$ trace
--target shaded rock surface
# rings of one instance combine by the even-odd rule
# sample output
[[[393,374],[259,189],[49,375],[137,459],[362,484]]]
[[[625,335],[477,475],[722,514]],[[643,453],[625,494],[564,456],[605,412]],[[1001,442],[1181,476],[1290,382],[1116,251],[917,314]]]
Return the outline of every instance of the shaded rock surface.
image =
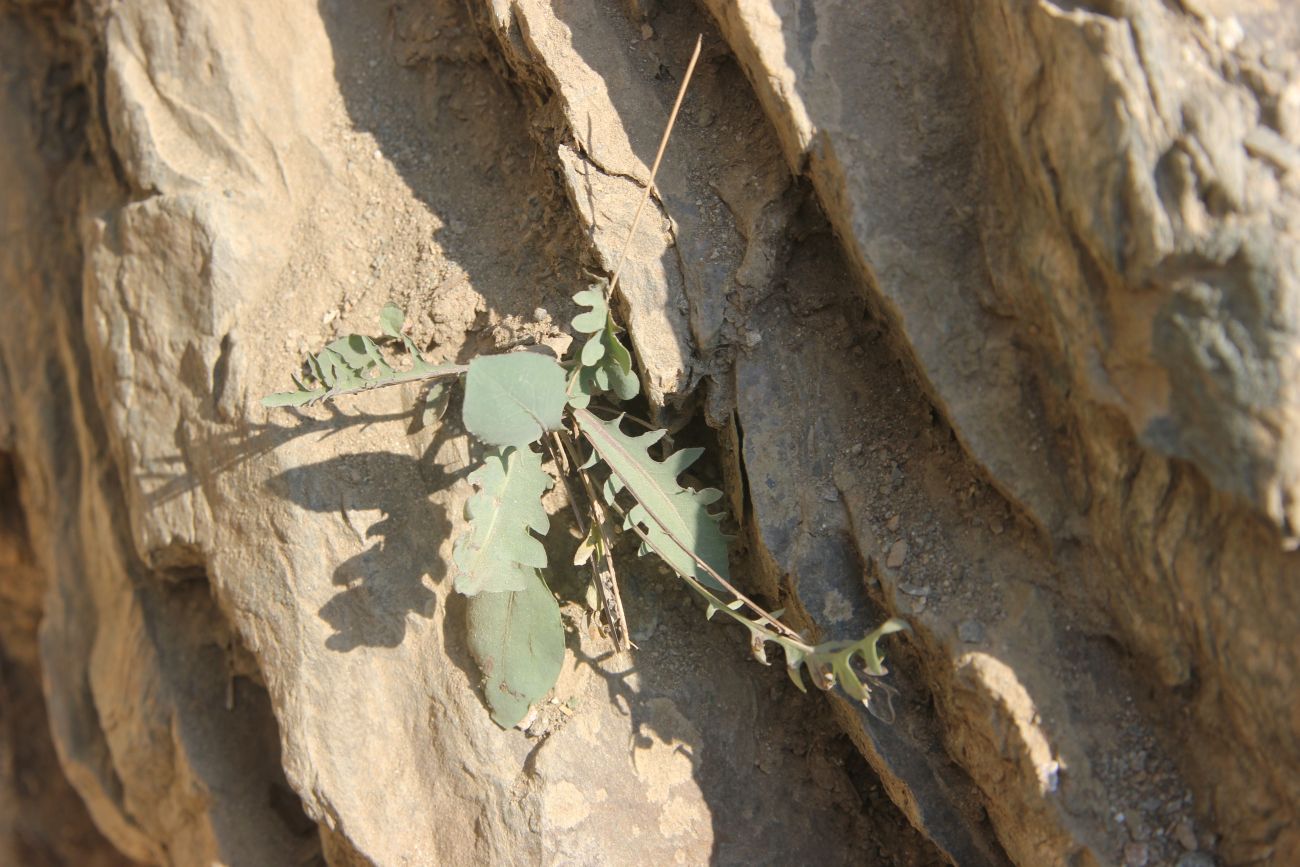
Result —
[[[11,455],[23,522],[2,543],[0,591],[16,601],[0,625],[5,756],[47,717],[59,765],[86,807],[35,823],[73,795],[58,778],[37,798],[13,761],[0,765],[0,853],[22,863],[122,863],[117,855],[156,864],[795,863],[1287,863],[1298,854],[1297,455],[1297,192],[1300,176],[1300,25],[1286,8],[1204,2],[889,4],[752,0],[730,3],[507,2],[237,3],[4,3],[2,81],[1,182],[0,453]],[[409,433],[414,393],[383,392],[291,417],[258,407],[306,350],[371,325],[387,300],[406,308],[415,338],[441,361],[537,341],[563,347],[575,289],[613,268],[697,32],[705,52],[623,277],[620,307],[658,420],[717,449],[749,587],[819,638],[855,637],[892,613],[908,617],[914,632],[889,639],[892,724],[841,698],[800,697],[780,674],[754,666],[739,635],[705,624],[676,581],[640,560],[623,573],[636,654],[617,658],[575,605],[565,607],[572,661],[524,731],[498,731],[481,705],[446,567],[475,457],[454,420]],[[580,598],[579,578],[558,573],[555,586]],[[551,562],[569,562],[573,541],[556,540]]]
[[[46,577],[39,666],[58,760],[102,834],[133,861],[164,864],[749,863],[810,857],[828,863],[938,864],[939,855],[896,809],[848,737],[776,673],[754,666],[738,636],[706,626],[682,588],[641,561],[624,570],[626,606],[646,651],[617,659],[575,605],[566,607],[572,655],[555,694],[523,731],[500,731],[487,716],[463,639],[463,606],[443,579],[474,456],[452,422],[407,436],[412,391],[298,417],[267,417],[256,398],[281,386],[298,353],[343,331],[368,330],[388,299],[411,311],[413,333],[438,358],[458,358],[527,341],[562,341],[587,250],[514,90],[491,68],[476,29],[458,5],[248,4],[238,7],[158,3],[49,6],[14,14],[11,35],[31,50],[7,58],[6,117],[3,175],[7,190],[3,258],[3,450],[14,455],[33,567]]]

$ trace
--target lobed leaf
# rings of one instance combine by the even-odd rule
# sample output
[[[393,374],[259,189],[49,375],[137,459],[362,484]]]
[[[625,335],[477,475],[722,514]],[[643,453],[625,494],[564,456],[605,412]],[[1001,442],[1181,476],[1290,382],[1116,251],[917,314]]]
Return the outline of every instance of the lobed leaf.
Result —
[[[405,321],[405,314],[403,310],[389,301],[381,311],[380,318],[381,329],[387,336],[398,339],[402,338],[402,327]]]
[[[535,570],[547,566],[546,552],[542,544],[531,532],[545,534],[550,524],[539,499],[552,484],[551,476],[542,468],[541,456],[526,447],[487,455],[482,466],[469,476],[469,481],[480,490],[467,501],[466,512],[470,525],[453,546],[453,561],[456,567],[455,589],[465,595],[519,591],[527,586]]]
[[[767,642],[778,644],[785,653],[787,674],[801,692],[807,691],[801,674],[805,667],[814,678],[814,685],[823,690],[832,689],[838,684],[851,696],[882,721],[892,722],[892,704],[888,701],[895,691],[886,684],[880,683],[869,687],[863,682],[854,665],[855,657],[861,660],[863,673],[876,679],[887,674],[878,646],[879,640],[886,635],[911,628],[900,618],[891,618],[861,639],[854,641],[839,640],[811,646],[788,635],[779,634],[762,618],[750,618],[741,613],[743,606],[741,599],[726,603],[695,581],[688,579],[688,583],[706,599],[706,620],[721,612],[746,627],[750,633],[751,654],[762,664],[768,664],[764,648]],[[886,695],[886,710],[881,710],[871,698],[871,690],[878,686]],[[779,618],[782,612],[777,610],[771,616]]]
[[[503,728],[511,728],[524,719],[529,707],[553,688],[561,669],[565,652],[564,633],[558,605],[540,575],[534,570],[523,588],[515,592],[478,594],[468,601],[466,612],[469,650],[483,675],[483,689],[493,720]]]
[[[620,400],[631,400],[640,392],[639,380],[633,371],[631,354],[618,337],[618,331],[604,295],[599,289],[589,288],[572,296],[575,302],[590,309],[579,314],[571,321],[574,329],[580,333],[591,335],[583,345],[579,353],[579,367],[575,374],[576,400],[570,401],[577,408],[586,408],[591,396],[603,391],[613,392]]]
[[[466,377],[462,418],[467,430],[488,445],[522,447],[536,441],[546,432],[562,429],[563,412],[568,400],[564,369],[552,358],[537,353],[518,352],[502,355],[478,357],[470,363]]]
[[[351,334],[331,342],[320,353],[307,356],[305,364],[307,372],[302,380],[293,377],[297,390],[268,395],[260,401],[266,407],[304,406],[342,395],[400,383],[455,376],[464,372],[464,368],[456,365],[433,365],[424,360],[413,342],[399,331],[405,316],[395,305],[387,304],[381,313],[381,326],[386,334],[403,340],[413,359],[413,366],[407,370],[395,370],[383,357],[373,339],[363,335]]]
[[[665,431],[656,431],[634,437],[623,433],[619,426],[622,416],[606,423],[586,409],[576,409],[574,413],[580,432],[610,469],[611,477],[605,488],[605,498],[613,506],[613,496],[625,488],[637,502],[626,514],[625,527],[634,524],[643,529],[649,547],[678,572],[716,590],[725,589],[692,556],[691,552],[725,579],[729,577],[728,544],[718,525],[721,516],[708,512],[707,506],[717,501],[721,494],[714,489],[694,490],[679,485],[676,477],[698,459],[704,450],[698,448],[684,449],[674,453],[661,462],[651,458],[648,448],[664,436]]]

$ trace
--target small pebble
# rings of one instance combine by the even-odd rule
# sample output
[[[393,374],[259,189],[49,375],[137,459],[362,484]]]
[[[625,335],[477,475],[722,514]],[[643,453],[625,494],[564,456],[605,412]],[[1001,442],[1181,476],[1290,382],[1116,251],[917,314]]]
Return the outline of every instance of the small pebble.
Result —
[[[642,39],[648,41],[654,37],[654,31],[651,25],[647,23],[642,23],[640,30]]]
[[[1176,867],[1215,867],[1215,862],[1212,856],[1203,852],[1197,851],[1183,854],[1176,862]]]
[[[961,641],[972,644],[976,644],[982,642],[984,635],[984,630],[982,625],[978,620],[968,619],[959,624],[958,629],[958,635]],[[1122,822],[1122,815],[1117,818]]]
[[[1187,851],[1195,851],[1198,847],[1198,843],[1194,828],[1191,821],[1187,819],[1183,819],[1174,826],[1173,835],[1176,841]]]
[[[908,543],[904,540],[897,540],[892,545],[887,555],[886,566],[891,569],[897,569],[901,567],[906,560],[908,549]]]
[[[905,583],[899,585],[899,589],[904,593],[913,596],[923,597],[928,596],[931,591],[928,586]]]
[[[893,515],[888,520],[886,526],[890,532],[897,532],[901,523],[901,519],[899,515]]]
[[[995,520],[990,523],[990,530],[995,535],[1001,535],[1005,529],[1001,521]]]
[[[1149,861],[1150,856],[1148,844],[1144,843],[1130,842],[1124,848],[1124,861],[1125,867],[1146,867]]]
[[[536,307],[532,313],[532,316],[535,322],[545,322],[549,317],[549,313],[544,307]]]

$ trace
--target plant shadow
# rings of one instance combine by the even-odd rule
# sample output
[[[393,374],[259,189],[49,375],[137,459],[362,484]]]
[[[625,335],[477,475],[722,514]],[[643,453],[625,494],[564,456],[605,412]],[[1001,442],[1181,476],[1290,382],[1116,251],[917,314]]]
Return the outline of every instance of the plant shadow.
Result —
[[[453,530],[444,507],[431,500],[431,496],[450,487],[463,473],[450,471],[432,459],[448,436],[441,427],[421,458],[382,451],[344,455],[280,472],[265,483],[268,490],[308,511],[340,514],[359,539],[372,544],[339,564],[332,573],[332,583],[341,589],[317,613],[334,631],[325,644],[333,651],[348,652],[360,646],[396,648],[405,639],[408,614],[433,617],[438,598],[425,579],[435,584],[446,578],[446,567],[438,548]],[[362,530],[349,515],[357,511],[378,511],[382,517]]]

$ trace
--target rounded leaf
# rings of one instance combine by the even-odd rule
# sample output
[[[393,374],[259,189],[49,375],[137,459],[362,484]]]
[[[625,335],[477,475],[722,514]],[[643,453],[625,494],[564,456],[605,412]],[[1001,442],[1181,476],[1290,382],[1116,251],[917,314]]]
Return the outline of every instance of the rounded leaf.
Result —
[[[466,429],[486,444],[501,447],[511,446],[522,448],[539,439],[546,431],[561,430],[563,413],[567,402],[565,370],[553,359],[537,353],[520,352],[503,355],[485,356],[474,359],[468,367],[462,416]]]

